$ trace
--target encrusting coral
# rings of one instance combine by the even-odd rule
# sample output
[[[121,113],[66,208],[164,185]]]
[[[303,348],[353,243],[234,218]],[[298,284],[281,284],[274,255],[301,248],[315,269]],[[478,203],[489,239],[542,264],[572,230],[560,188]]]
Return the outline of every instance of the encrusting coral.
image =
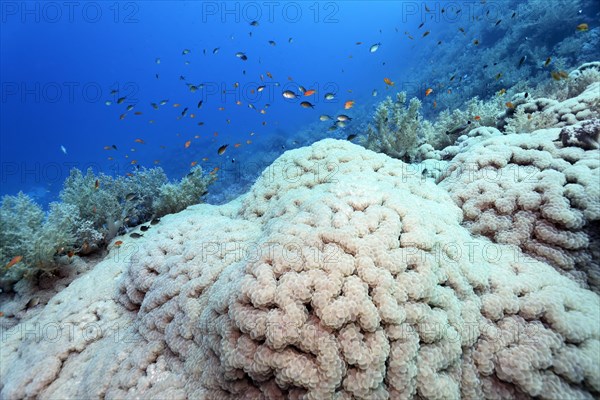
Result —
[[[126,255],[123,247],[111,250],[111,256],[57,295],[43,312],[9,330],[0,357],[0,398],[11,399],[28,397],[79,398],[323,399],[472,398],[594,398],[600,396],[600,371],[595,360],[600,348],[600,297],[545,264],[522,254],[518,247],[498,244],[471,234],[461,223],[464,214],[445,191],[401,162],[346,142],[326,139],[304,148],[287,152],[265,171],[247,195],[225,206],[199,205],[167,217],[132,245]],[[52,341],[22,333],[24,324],[45,326],[54,321],[73,324],[75,333]],[[585,153],[577,147],[571,153],[581,160]],[[557,163],[545,156],[536,162]]]

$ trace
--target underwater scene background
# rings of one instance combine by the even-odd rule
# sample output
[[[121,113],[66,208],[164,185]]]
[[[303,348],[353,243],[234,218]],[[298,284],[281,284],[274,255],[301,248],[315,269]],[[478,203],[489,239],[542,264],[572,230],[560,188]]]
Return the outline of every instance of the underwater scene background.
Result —
[[[0,125],[0,399],[41,398],[365,399],[432,398],[598,398],[600,391],[600,2],[589,0],[467,1],[83,1],[5,1],[1,2],[0,71],[2,90]]]

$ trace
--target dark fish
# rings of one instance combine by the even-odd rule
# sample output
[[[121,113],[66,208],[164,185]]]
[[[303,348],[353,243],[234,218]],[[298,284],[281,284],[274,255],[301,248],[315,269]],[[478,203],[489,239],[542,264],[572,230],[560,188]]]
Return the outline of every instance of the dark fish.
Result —
[[[240,58],[241,60],[246,61],[247,59],[247,55],[246,57],[245,53],[241,52],[237,52],[236,55],[236,57]]]
[[[157,72],[155,75],[156,79],[159,79],[159,75]]]
[[[198,103],[197,108],[201,108],[201,107],[203,103],[203,102],[201,99]]]
[[[501,19],[497,21],[495,25],[496,26],[498,26],[502,21],[502,19]]]
[[[524,95],[524,98],[528,98],[529,94],[527,91]]]
[[[304,101],[299,104],[304,108],[314,108],[314,104],[313,106],[310,102],[306,101]]]
[[[160,222],[160,218],[156,217],[157,218],[152,219],[150,223],[151,225],[155,225],[159,223]]]
[[[351,141],[357,137],[357,135],[355,134],[351,134],[347,136],[347,140],[350,141]]]
[[[424,22],[420,24],[418,28],[419,29],[423,27],[424,26]]]
[[[224,144],[226,145],[222,145],[217,151],[218,155],[222,155],[226,150],[228,146],[228,144]]]
[[[137,195],[134,193],[128,193],[125,198],[128,201],[132,201],[137,200]]]
[[[214,48],[212,52],[214,54],[216,54],[219,50],[221,48],[218,47],[216,48]]]
[[[116,145],[113,144],[111,147],[116,150],[118,150]]]
[[[182,75],[180,75],[179,79],[181,80],[185,80],[186,78]]]
[[[258,21],[255,20],[249,23],[251,24],[249,25],[253,26],[257,26],[259,25]]]
[[[122,98],[118,98],[117,103],[117,104],[121,104],[125,101],[126,97],[120,97]]]
[[[185,116],[188,110],[187,106],[186,109],[185,107],[181,114],[181,116]]]
[[[146,226],[142,225],[141,227],[140,225],[140,229],[143,233],[144,232],[148,231],[150,227],[148,226]]]
[[[518,66],[518,68],[520,68],[526,60],[527,58],[527,56],[523,56],[520,60]]]
[[[515,17],[517,14],[518,13],[514,12],[511,17],[511,18],[515,18]]]
[[[131,233],[130,236],[132,238],[137,238],[135,239],[143,237],[143,235],[135,232],[133,233]]]

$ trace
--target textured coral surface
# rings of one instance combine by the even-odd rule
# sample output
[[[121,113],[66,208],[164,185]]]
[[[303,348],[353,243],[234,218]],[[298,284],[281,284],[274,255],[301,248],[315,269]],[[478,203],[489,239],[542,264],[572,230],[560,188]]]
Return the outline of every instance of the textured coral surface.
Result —
[[[524,255],[518,247],[494,243],[462,226],[463,213],[447,192],[400,162],[346,142],[327,139],[305,148],[287,152],[264,172],[248,194],[227,206],[195,206],[164,219],[140,240],[129,240],[95,268],[55,296],[41,313],[13,328],[2,344],[0,398],[124,398],[279,399],[524,398],[592,398],[600,396],[600,372],[597,359],[600,349],[600,297],[555,270],[552,266]],[[25,333],[23,325],[49,327],[53,324],[73,324],[73,337]],[[561,220],[560,195],[556,195],[557,206],[546,211],[567,224],[581,222],[571,211]],[[585,152],[579,148],[569,159],[583,160]],[[575,164],[564,168],[562,178],[569,179],[568,168],[583,168]],[[527,147],[514,156],[529,160]],[[537,163],[560,163],[548,155]],[[535,191],[525,202],[537,203]],[[498,205],[509,210],[512,203]]]

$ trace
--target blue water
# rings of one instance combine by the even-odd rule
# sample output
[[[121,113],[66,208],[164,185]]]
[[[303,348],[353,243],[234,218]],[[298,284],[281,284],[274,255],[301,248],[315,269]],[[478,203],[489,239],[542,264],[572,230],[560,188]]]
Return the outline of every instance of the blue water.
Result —
[[[355,100],[355,107],[345,112],[355,118],[350,127],[334,132],[327,131],[328,123],[321,123],[310,141],[329,136],[344,138],[358,126],[365,127],[376,103],[392,92],[383,81],[386,76],[397,83],[394,89],[407,88],[420,98],[433,76],[448,77],[458,66],[436,65],[436,52],[452,51],[457,26],[470,27],[474,14],[490,25],[500,17],[508,27],[515,2],[490,3],[475,9],[472,3],[430,2],[428,12],[422,2],[278,2],[271,8],[262,2],[81,2],[70,8],[62,2],[2,2],[1,48],[2,106],[0,113],[1,194],[14,194],[22,190],[43,204],[56,199],[63,181],[73,166],[83,170],[89,167],[108,174],[124,174],[139,166],[161,166],[173,180],[186,174],[194,161],[211,171],[218,166],[222,171],[233,165],[242,170],[252,164],[256,173],[278,154],[291,147],[306,144],[306,135],[294,141],[299,132],[319,122],[319,115],[342,113],[344,101]],[[297,91],[299,84],[318,93],[290,101],[280,95],[285,88]],[[222,176],[213,189],[223,191],[235,181]],[[261,84],[261,75],[267,87],[261,94],[249,92]],[[314,110],[299,107],[301,99],[314,103]],[[165,99],[170,101],[156,111],[149,105]],[[456,4],[463,4],[462,14],[449,16]],[[326,91],[338,94],[333,102],[322,99]],[[224,155],[218,157],[216,150],[224,144],[230,144]],[[205,86],[193,94],[185,83]],[[373,54],[368,48],[377,42],[383,45]],[[245,62],[234,55],[242,51],[249,57]],[[471,64],[462,67],[467,82]],[[127,97],[122,104],[116,104],[119,97]],[[114,144],[119,150],[103,150]],[[432,34],[422,37],[426,29],[431,29]],[[473,86],[485,88],[489,81]],[[187,106],[187,116],[179,118]],[[534,21],[535,15],[523,16]],[[428,24],[419,30],[420,22]]]

